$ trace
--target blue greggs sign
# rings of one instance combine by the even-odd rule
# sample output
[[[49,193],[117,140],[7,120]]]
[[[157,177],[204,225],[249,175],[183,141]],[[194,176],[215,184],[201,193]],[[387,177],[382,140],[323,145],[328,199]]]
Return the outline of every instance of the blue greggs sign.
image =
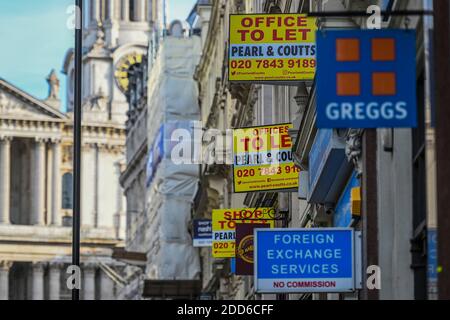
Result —
[[[414,30],[390,30],[341,30],[321,31],[317,32],[317,127],[325,129],[336,128],[382,128],[417,127],[416,66],[416,35]]]
[[[255,229],[255,277],[256,289],[258,293],[312,293],[327,292],[331,293],[344,292],[351,292],[355,290],[355,264],[354,233],[353,229],[339,229],[328,228],[324,229]]]

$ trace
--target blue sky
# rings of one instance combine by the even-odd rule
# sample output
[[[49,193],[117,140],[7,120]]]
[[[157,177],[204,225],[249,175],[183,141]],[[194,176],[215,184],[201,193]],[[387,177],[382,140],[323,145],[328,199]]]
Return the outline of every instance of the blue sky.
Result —
[[[169,0],[169,6],[168,4],[169,13],[169,17],[168,18],[169,22],[176,19],[185,20],[196,2],[195,0]]]
[[[0,60],[0,77],[10,82],[38,98],[42,99],[46,98],[48,91],[48,86],[45,78],[53,68],[58,72],[61,82],[61,89],[60,96],[65,98],[65,79],[61,71],[65,53],[74,44],[74,33],[66,27],[68,16],[66,12],[68,6],[75,4],[73,0],[3,0],[0,3],[0,39],[1,43]],[[185,19],[193,7],[195,0],[169,0],[169,22],[174,19]]]

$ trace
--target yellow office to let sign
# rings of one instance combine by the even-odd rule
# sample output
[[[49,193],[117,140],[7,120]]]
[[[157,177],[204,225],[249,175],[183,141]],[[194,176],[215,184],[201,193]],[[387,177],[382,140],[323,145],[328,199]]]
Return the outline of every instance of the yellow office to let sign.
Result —
[[[314,79],[316,67],[316,19],[302,14],[254,14],[250,15],[230,15],[229,81],[244,82],[248,81],[255,82],[273,82],[280,81],[284,82]]]
[[[231,258],[235,257],[235,246],[236,224],[246,223],[263,224],[270,224],[272,229],[274,226],[274,217],[275,215],[273,209],[269,208],[240,208],[236,209],[225,209],[213,210],[212,215],[213,241],[213,257],[218,258]]]

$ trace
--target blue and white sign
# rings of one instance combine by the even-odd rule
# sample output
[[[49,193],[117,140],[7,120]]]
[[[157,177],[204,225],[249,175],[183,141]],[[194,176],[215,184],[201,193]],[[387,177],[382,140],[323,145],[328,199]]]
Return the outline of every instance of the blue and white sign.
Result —
[[[196,247],[211,247],[212,245],[213,234],[212,231],[212,220],[209,220],[204,219],[200,220],[194,220],[193,225],[194,229],[193,246]]]
[[[165,151],[164,144],[164,134],[165,128],[163,124],[159,130],[156,138],[152,145],[150,146],[148,156],[146,170],[146,183],[147,189],[151,185],[156,173],[156,171],[164,156]]]
[[[168,121],[163,124],[158,131],[156,136],[149,148],[146,170],[146,186],[149,188],[156,176],[159,166],[164,159],[169,160],[171,159],[173,149],[181,142],[176,139],[172,139],[176,130],[184,130],[183,132],[195,137],[196,123],[198,122],[191,120],[185,120],[173,121]],[[195,140],[192,140],[192,150],[198,151],[195,148]],[[193,157],[198,157],[197,152]],[[193,159],[184,159],[188,161]]]
[[[317,35],[317,127],[322,129],[341,128],[408,128],[417,126],[416,65],[416,34],[414,30],[390,30],[341,30],[319,31]]]
[[[324,229],[255,229],[255,274],[256,292],[261,293],[316,293],[325,292],[329,293],[350,292],[356,290],[355,273],[355,238],[353,229],[341,229],[328,228]]]
[[[438,257],[437,252],[438,248],[437,243],[438,237],[436,228],[429,228],[427,237],[428,241],[427,240],[428,246],[428,272],[427,270],[428,294],[430,295],[434,295],[438,294]]]

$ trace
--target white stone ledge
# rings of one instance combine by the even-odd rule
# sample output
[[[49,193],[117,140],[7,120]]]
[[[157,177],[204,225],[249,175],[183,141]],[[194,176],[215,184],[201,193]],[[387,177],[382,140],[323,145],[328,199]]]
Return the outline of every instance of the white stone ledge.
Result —
[[[72,229],[65,227],[30,226],[10,225],[0,225],[0,242],[4,241],[23,242],[48,243],[63,243],[61,244],[71,243],[72,239]],[[85,244],[96,244],[111,245],[119,242],[119,240],[115,238],[115,233],[113,229],[106,228],[104,229],[82,228],[81,233],[81,241]]]

